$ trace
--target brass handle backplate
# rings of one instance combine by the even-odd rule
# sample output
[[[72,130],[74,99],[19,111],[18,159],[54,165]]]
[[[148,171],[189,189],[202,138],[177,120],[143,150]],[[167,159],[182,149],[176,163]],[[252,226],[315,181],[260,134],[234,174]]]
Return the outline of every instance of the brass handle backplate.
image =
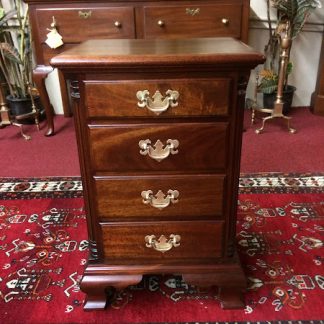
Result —
[[[153,145],[151,145],[151,141],[148,139],[144,140],[139,141],[140,153],[140,154],[144,155],[148,155],[151,158],[159,162],[166,158],[171,154],[173,155],[178,153],[177,149],[179,145],[179,141],[170,139],[167,140],[165,145],[159,140]]]
[[[198,15],[200,12],[200,8],[186,8],[186,14],[193,16]]]
[[[138,91],[136,94],[137,99],[139,100],[137,104],[140,108],[144,108],[145,107],[151,111],[158,115],[165,111],[170,107],[174,107],[178,106],[178,102],[177,100],[179,97],[179,92],[174,90],[167,90],[164,98],[158,89],[150,99],[150,94],[148,90],[144,90],[142,91]]]
[[[78,14],[80,18],[87,19],[91,17],[92,13],[91,9],[90,11],[79,11]]]
[[[174,247],[176,247],[180,246],[180,244],[181,236],[179,235],[171,234],[168,239],[163,235],[162,234],[158,240],[157,240],[155,235],[149,235],[145,236],[146,247],[155,249],[155,250],[163,253],[167,251],[168,251]]]
[[[171,203],[174,204],[178,202],[179,192],[176,190],[170,190],[172,189],[168,190],[167,195],[166,195],[160,190],[154,195],[152,190],[141,191],[142,200],[144,204],[148,204],[155,208],[162,210],[163,209],[169,206]]]

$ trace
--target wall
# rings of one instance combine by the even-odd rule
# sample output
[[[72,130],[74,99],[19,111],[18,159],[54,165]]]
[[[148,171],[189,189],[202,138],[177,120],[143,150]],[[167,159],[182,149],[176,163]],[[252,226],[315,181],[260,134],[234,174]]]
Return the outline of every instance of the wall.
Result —
[[[294,66],[292,74],[289,77],[289,83],[295,85],[297,89],[294,99],[293,106],[309,106],[311,95],[315,88],[316,79],[319,61],[321,43],[323,35],[324,23],[324,2],[323,7],[315,11],[309,18],[308,22],[303,31],[294,42],[291,57]],[[249,44],[258,50],[263,51],[265,45],[268,39],[267,24],[263,21],[267,19],[266,0],[251,0],[251,16],[249,38]],[[60,92],[56,70],[48,76],[46,83],[52,104],[56,113],[63,114],[62,102],[58,93]],[[247,97],[253,97],[253,82],[250,81]],[[253,73],[251,80],[253,81]]]
[[[317,8],[310,16],[301,34],[294,40],[291,55],[291,60],[293,64],[293,70],[289,78],[289,83],[297,87],[297,90],[294,96],[293,106],[309,106],[312,92],[314,91],[316,82],[319,60],[324,27],[324,3],[322,0],[322,8]],[[267,18],[266,0],[251,0],[250,28],[249,37],[249,44],[258,50],[262,51],[268,40],[268,36],[267,23],[264,22]],[[252,97],[253,84],[249,83],[248,96]],[[275,18],[275,10],[271,13]],[[252,73],[251,79],[254,77]]]

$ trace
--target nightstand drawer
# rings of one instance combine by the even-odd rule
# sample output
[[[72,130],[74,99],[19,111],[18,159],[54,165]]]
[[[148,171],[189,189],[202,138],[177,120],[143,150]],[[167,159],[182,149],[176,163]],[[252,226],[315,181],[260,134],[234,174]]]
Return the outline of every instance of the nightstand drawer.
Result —
[[[62,37],[64,43],[79,43],[88,39],[99,38],[135,38],[134,8],[130,7],[89,6],[84,5],[82,6],[75,6],[71,8],[37,8],[36,13],[36,20],[38,28],[38,40],[39,44],[44,43],[54,18],[57,30]]]
[[[89,117],[153,117],[184,116],[223,116],[229,114],[229,96],[231,79],[171,79],[167,80],[150,80],[116,81],[112,82],[106,81],[99,82],[91,81],[85,81],[85,104]],[[178,92],[178,97],[174,94]]]
[[[226,166],[228,127],[228,123],[224,122],[216,123],[176,123],[168,124],[160,123],[156,124],[94,125],[89,125],[90,156],[92,168],[98,172],[102,171],[115,172],[130,172],[143,171],[147,172],[156,171],[223,171]]]
[[[162,175],[150,176],[96,177],[94,183],[94,193],[96,198],[93,204],[96,210],[97,217],[101,219],[117,220],[136,219],[154,220],[159,219],[171,219],[175,220],[178,217],[195,218],[208,217],[212,219],[223,218],[223,199],[225,183],[225,175],[220,175],[207,174],[205,175]]]
[[[241,18],[242,4],[237,4],[201,5],[197,1],[194,5],[188,6],[148,6],[144,8],[144,38],[177,38],[207,37],[222,36],[240,38],[241,34]]]
[[[179,260],[190,263],[191,260],[212,261],[222,256],[222,248],[224,232],[224,224],[222,221],[216,222],[199,221],[195,222],[161,222],[131,223],[124,224],[122,223],[100,223],[101,231],[102,231],[104,258],[110,262],[128,260],[140,260],[146,263],[155,262],[159,260],[164,262]]]

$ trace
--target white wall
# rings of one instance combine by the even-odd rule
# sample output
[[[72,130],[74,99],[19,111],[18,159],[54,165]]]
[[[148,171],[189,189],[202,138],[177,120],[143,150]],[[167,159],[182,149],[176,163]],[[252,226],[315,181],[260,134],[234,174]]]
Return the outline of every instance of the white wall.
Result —
[[[293,106],[310,106],[311,95],[315,88],[320,52],[321,44],[323,36],[324,22],[324,1],[322,0],[323,7],[315,11],[309,18],[308,22],[313,23],[318,23],[318,25],[307,24],[301,34],[294,40],[291,58],[294,66],[292,74],[289,77],[289,83],[298,87],[294,97]],[[251,0],[251,16],[249,38],[249,44],[258,50],[263,51],[265,45],[268,39],[268,33],[266,24],[261,21],[267,19],[266,0]],[[57,75],[55,71],[47,78],[46,83],[50,97],[52,103],[56,114],[63,114],[62,101],[59,95],[60,91]],[[250,84],[248,90],[248,97],[253,97],[252,93],[254,84]]]
[[[301,34],[294,40],[291,55],[291,60],[293,64],[293,70],[289,78],[289,83],[297,87],[297,90],[294,96],[293,106],[309,106],[310,104],[311,95],[315,88],[319,61],[321,47],[323,35],[324,23],[324,1],[322,0],[323,8],[317,8],[310,16]],[[264,47],[268,40],[268,31],[265,23],[260,22],[254,20],[263,20],[267,19],[266,0],[251,0],[251,16],[249,38],[249,44],[258,50],[263,51]],[[248,94],[251,98],[252,85],[250,83]],[[316,25],[311,24],[316,22]]]

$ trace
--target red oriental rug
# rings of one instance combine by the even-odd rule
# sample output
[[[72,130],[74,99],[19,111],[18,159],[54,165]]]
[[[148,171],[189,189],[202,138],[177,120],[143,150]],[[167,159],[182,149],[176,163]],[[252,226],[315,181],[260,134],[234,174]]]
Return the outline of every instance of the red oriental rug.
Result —
[[[84,312],[82,308],[84,297],[78,286],[87,258],[88,248],[81,182],[79,178],[0,179],[0,324],[20,323],[159,323],[274,322],[304,322],[323,323],[324,316],[323,303],[324,298],[323,247],[324,219],[324,174],[252,174],[242,176],[240,180],[240,191],[238,207],[237,238],[238,251],[248,279],[249,289],[245,296],[246,306],[245,310],[225,311],[220,308],[217,298],[217,288],[205,291],[189,285],[176,276],[147,276],[139,285],[128,288],[117,295],[111,306],[104,311]]]

